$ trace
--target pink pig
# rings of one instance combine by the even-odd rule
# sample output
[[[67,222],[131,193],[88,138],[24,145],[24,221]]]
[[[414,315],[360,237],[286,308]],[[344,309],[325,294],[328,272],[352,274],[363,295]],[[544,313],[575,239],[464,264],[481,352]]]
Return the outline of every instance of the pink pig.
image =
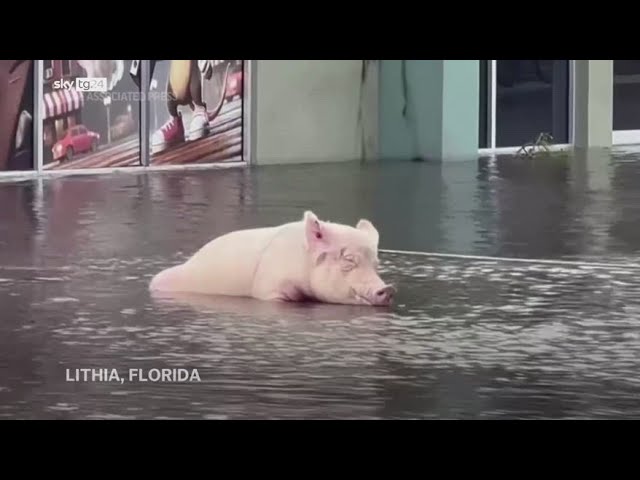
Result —
[[[287,301],[313,301],[338,304],[357,304],[389,306],[396,289],[382,281],[377,272],[379,233],[369,220],[362,219],[353,227],[319,220],[313,212],[306,210],[302,220],[273,227],[240,230],[217,237],[205,245],[183,264],[171,267],[157,274],[150,283],[150,289],[159,292],[187,292],[205,294],[251,297],[262,300]]]

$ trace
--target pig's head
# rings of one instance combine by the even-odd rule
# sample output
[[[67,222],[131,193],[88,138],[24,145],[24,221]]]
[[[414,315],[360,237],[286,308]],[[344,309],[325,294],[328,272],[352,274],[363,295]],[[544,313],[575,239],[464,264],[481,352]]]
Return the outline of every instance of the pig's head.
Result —
[[[377,273],[378,261],[378,248],[379,234],[371,222],[364,219],[360,220],[355,227],[320,221],[312,211],[306,211],[303,218],[305,246],[309,256],[309,265],[310,285],[313,295],[319,300],[329,303],[352,304],[362,304],[378,306],[387,306],[391,304],[396,289],[385,283]]]

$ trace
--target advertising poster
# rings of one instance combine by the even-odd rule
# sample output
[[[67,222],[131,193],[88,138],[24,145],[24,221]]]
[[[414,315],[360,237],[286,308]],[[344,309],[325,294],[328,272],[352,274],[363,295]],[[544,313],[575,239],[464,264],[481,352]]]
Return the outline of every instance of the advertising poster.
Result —
[[[150,107],[149,122],[151,165],[172,165],[242,161],[243,119],[243,60],[158,60],[152,62],[152,71],[149,92]]]
[[[0,60],[0,171],[25,171],[34,169],[33,140],[33,118],[34,112],[33,89],[34,69],[33,60]]]
[[[140,166],[140,106],[142,97],[140,89],[130,74],[132,60],[43,60],[43,169],[77,169]]]

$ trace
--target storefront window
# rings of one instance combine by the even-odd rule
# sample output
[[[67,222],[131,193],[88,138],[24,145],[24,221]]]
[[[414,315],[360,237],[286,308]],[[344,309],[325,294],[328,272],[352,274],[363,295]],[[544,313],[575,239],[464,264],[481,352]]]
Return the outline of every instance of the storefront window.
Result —
[[[55,124],[55,137],[52,143],[43,138],[43,163],[45,169],[74,169],[140,166],[140,144],[139,123],[141,94],[140,89],[129,74],[131,60],[53,60],[53,76],[44,79],[43,92],[44,112],[43,131]],[[88,90],[72,83],[79,77],[95,80]]]
[[[0,61],[0,107],[6,108],[0,132],[0,171],[34,169],[36,163],[34,147],[34,62],[42,62],[42,82],[39,103],[42,150],[42,168],[47,170],[125,167],[142,167],[141,141],[148,141],[150,149],[149,165],[159,165],[243,161],[244,60],[165,60],[161,61],[103,60],[52,60],[32,61]],[[140,65],[150,66],[150,83],[142,86]],[[142,132],[142,106],[148,100],[147,128]],[[88,79],[79,85],[79,78]]]
[[[517,147],[536,140],[540,134],[545,133],[552,135],[554,143],[569,143],[569,60],[498,60],[496,75],[496,147]]]
[[[154,62],[150,85],[150,139],[151,165],[207,163],[242,160],[243,130],[243,74],[244,61],[240,60],[165,60]]]
[[[613,131],[625,131],[640,130],[640,60],[614,60],[613,105]]]

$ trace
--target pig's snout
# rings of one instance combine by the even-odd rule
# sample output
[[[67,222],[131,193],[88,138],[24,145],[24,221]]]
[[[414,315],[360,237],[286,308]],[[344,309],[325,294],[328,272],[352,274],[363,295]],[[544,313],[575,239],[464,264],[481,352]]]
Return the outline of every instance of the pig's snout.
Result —
[[[381,288],[374,291],[371,300],[370,298],[372,304],[382,306],[386,306],[391,304],[393,300],[396,290],[392,285],[386,285]]]

